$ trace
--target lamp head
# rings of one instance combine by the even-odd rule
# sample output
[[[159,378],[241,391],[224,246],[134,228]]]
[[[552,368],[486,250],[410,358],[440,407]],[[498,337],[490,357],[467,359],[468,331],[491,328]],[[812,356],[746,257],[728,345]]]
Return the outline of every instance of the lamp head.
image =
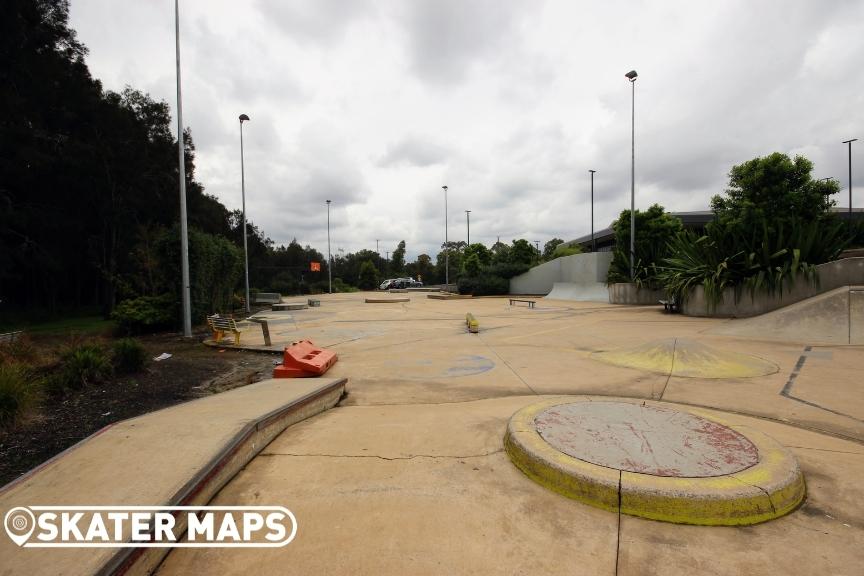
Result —
[[[249,116],[245,114],[241,114],[239,117],[240,122],[241,124],[245,121],[250,121],[250,120]]]
[[[331,200],[327,199],[326,202],[328,205],[331,203]]]
[[[442,186],[442,189],[446,192],[448,190],[448,186],[447,185],[443,185],[445,186]]]
[[[590,169],[589,168],[589,172],[593,174],[596,173],[596,170]]]
[[[636,71],[632,70],[626,74],[625,73],[625,77],[631,82],[634,82],[636,79],[638,75]]]

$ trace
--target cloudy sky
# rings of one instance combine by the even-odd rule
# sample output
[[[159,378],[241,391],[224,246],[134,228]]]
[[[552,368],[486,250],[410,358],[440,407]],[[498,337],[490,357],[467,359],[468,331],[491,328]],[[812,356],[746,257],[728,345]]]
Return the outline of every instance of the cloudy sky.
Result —
[[[857,206],[864,204],[864,76],[860,71],[864,49],[864,2],[857,0],[726,0],[712,3],[677,0],[247,0],[180,0],[184,122],[197,142],[197,178],[230,209],[241,206],[238,114],[247,113],[252,121],[245,124],[247,215],[279,244],[296,239],[326,251],[326,199],[331,199],[332,250],[374,249],[379,238],[381,254],[406,239],[409,260],[422,252],[435,254],[444,238],[444,184],[449,186],[449,239],[465,240],[465,210],[471,210],[471,241],[571,239],[590,232],[590,168],[595,170],[595,228],[604,228],[629,203],[631,87],[623,74],[636,68],[636,208],[659,202],[672,211],[705,209],[711,196],[723,190],[731,165],[776,151],[804,154],[815,163],[814,177],[840,177],[842,206],[847,205],[847,150],[841,141],[860,136],[852,152]],[[89,50],[89,68],[108,90],[132,85],[175,107],[174,0],[71,0],[71,24]]]

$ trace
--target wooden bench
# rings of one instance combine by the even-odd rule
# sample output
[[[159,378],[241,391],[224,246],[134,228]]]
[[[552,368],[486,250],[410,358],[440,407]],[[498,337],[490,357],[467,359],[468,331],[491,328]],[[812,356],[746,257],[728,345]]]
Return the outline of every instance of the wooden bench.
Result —
[[[678,305],[674,297],[667,300],[659,300],[659,304],[663,304],[665,312],[673,313],[677,311]]]
[[[251,295],[251,301],[256,304],[263,303],[271,304],[278,303],[282,301],[281,295],[278,293],[272,293],[258,292],[258,293]]]
[[[23,331],[14,331],[12,332],[0,334],[0,343],[12,343],[23,334]]]
[[[232,318],[228,317],[224,317],[217,314],[207,317],[208,325],[213,333],[213,338],[214,342],[221,342],[229,332],[234,334],[235,345],[240,345],[240,336],[241,332],[237,327],[236,321]]]
[[[527,303],[529,309],[530,308],[534,308],[536,303],[534,300],[520,299],[516,299],[510,298],[512,299],[509,299],[510,306],[513,306],[515,302],[516,303],[522,302],[523,303]]]

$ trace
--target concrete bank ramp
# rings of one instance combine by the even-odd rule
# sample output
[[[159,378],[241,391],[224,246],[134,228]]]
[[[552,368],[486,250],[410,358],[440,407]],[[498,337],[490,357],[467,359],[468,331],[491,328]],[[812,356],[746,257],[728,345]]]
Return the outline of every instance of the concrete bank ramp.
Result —
[[[334,406],[343,395],[346,379],[309,379],[268,380],[188,402],[110,425],[20,478],[0,489],[0,511],[23,506],[197,506],[207,504],[220,489],[276,436],[289,426]],[[158,565],[170,548],[22,548],[6,537],[0,539],[0,573],[35,575],[148,574]],[[123,535],[127,542],[132,538],[130,532]]]
[[[709,330],[707,333],[748,338],[817,344],[864,344],[864,286],[845,286],[807,299],[774,311],[755,317],[740,319],[734,319],[716,328]]]
[[[550,293],[545,296],[545,299],[582,301],[605,302],[609,301],[608,291],[606,285],[602,283],[583,283],[561,282],[555,282]]]

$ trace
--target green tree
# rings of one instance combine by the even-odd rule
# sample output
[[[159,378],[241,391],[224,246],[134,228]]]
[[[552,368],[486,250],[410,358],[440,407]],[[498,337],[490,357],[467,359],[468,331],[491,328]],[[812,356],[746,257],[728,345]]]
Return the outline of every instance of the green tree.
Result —
[[[373,290],[379,285],[379,275],[377,270],[371,260],[364,260],[361,264],[359,270],[358,285],[361,289],[368,290]]]
[[[392,252],[390,260],[390,268],[395,275],[400,275],[404,272],[405,264],[405,259],[406,245],[404,239],[398,244],[396,249]]]
[[[657,285],[657,268],[669,254],[668,242],[684,229],[680,219],[666,212],[661,205],[655,204],[644,211],[636,210],[635,271],[635,281],[639,284],[645,284],[653,287]],[[607,282],[630,282],[630,210],[624,210],[612,226],[615,236],[615,247],[607,278]]]
[[[508,259],[509,263],[517,265],[525,265],[529,266],[534,263],[537,255],[536,247],[532,246],[526,239],[518,239],[513,241],[508,254]]]
[[[553,238],[553,239],[545,243],[543,251],[542,258],[545,261],[551,260],[555,257],[554,254],[556,250],[559,245],[564,243],[564,240],[557,238]]]
[[[765,157],[758,157],[733,167],[729,174],[729,184],[724,196],[717,195],[712,198],[711,205],[716,217],[716,224],[720,226],[767,227],[770,233],[793,223],[804,223],[828,217],[830,208],[836,204],[830,197],[840,190],[836,181],[816,181],[811,178],[812,162],[800,155],[792,159],[781,153],[774,153]]]

